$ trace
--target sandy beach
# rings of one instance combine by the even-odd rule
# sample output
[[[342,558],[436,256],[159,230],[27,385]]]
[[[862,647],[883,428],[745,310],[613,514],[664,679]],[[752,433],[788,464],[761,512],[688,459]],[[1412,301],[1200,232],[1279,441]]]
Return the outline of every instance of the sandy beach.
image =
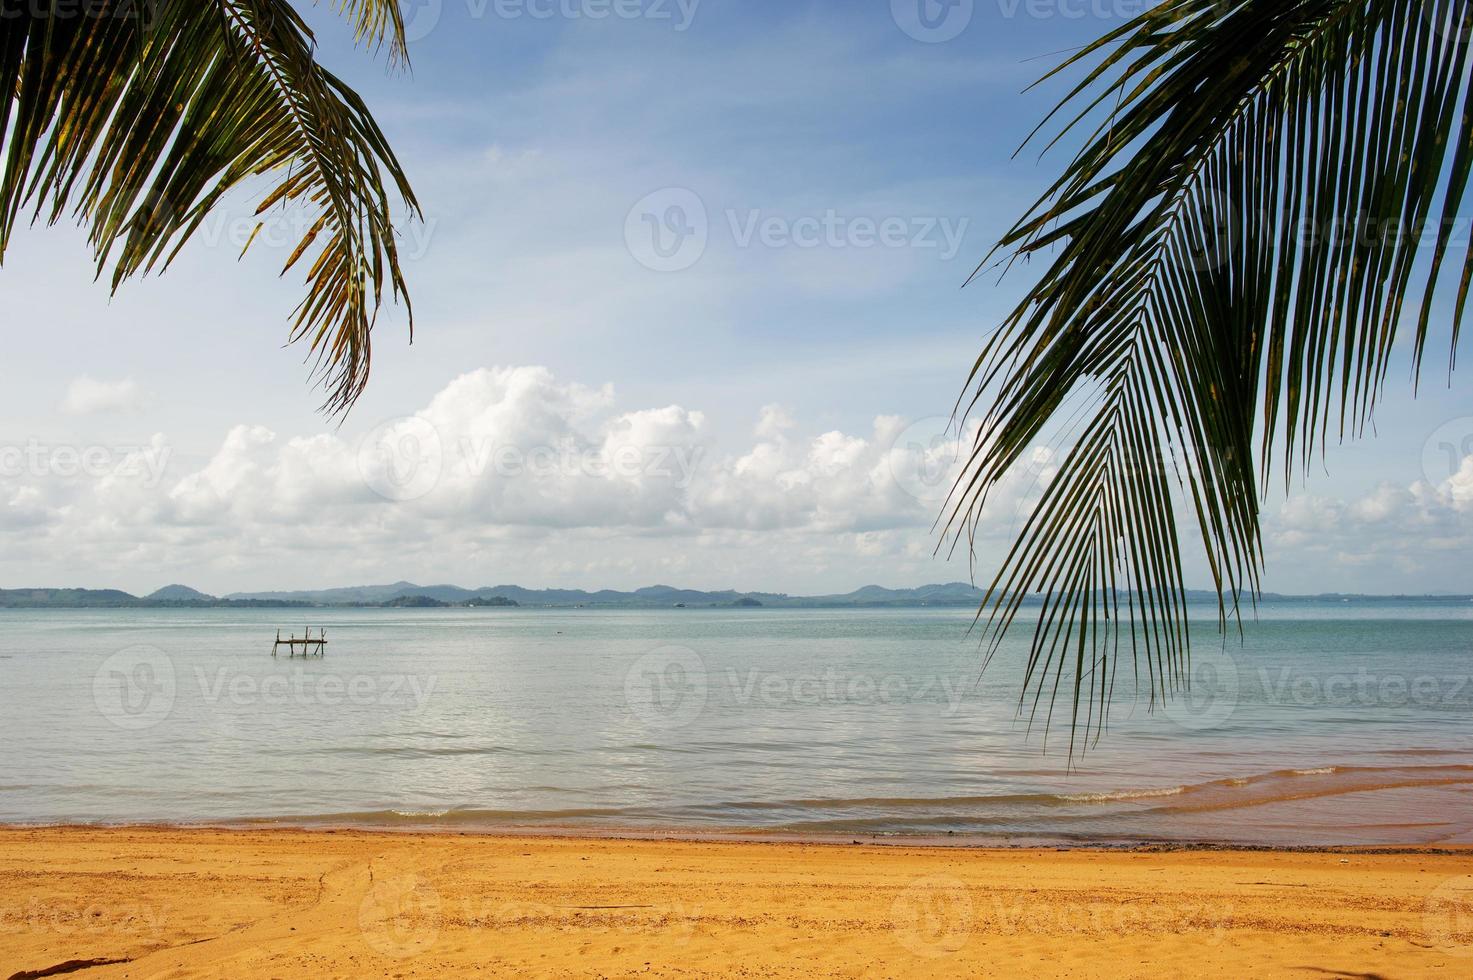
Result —
[[[437,977],[483,970],[492,975],[592,976],[1223,976],[1462,977],[1473,970],[1473,853],[1019,850],[277,830],[47,828],[0,830],[0,977]]]

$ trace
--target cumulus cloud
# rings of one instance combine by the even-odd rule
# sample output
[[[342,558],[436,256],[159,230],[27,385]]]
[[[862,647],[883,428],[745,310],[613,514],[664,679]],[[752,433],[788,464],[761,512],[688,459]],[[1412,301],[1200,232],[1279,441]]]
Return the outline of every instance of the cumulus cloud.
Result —
[[[6,561],[31,569],[35,553],[75,567],[200,567],[216,577],[204,586],[278,585],[282,568],[311,569],[302,584],[420,576],[469,582],[518,580],[532,584],[643,584],[658,580],[765,587],[782,571],[906,584],[967,574],[936,562],[934,524],[978,431],[958,431],[949,418],[909,419],[881,414],[860,431],[808,431],[782,406],[766,405],[752,421],[749,438],[723,445],[697,406],[626,406],[609,385],[590,386],[559,378],[544,367],[483,368],[456,377],[415,412],[356,431],[293,436],[248,423],[230,428],[216,445],[186,464],[162,435],[134,447],[8,447],[0,457],[0,537],[7,539]],[[1358,497],[1298,495],[1265,514],[1270,571],[1298,571],[1314,587],[1393,591],[1406,574],[1435,575],[1460,565],[1473,541],[1473,465],[1472,458],[1441,483],[1383,484]],[[984,576],[1054,476],[1056,452],[1034,448],[990,495],[974,529]]]
[[[1447,501],[1448,505],[1462,512],[1473,511],[1473,454],[1463,458],[1458,470],[1437,488],[1437,493]]]
[[[780,405],[774,404],[768,404],[761,409],[758,422],[754,430],[755,436],[765,439],[773,439],[779,437],[782,433],[795,427],[796,423],[789,411]]]
[[[774,407],[762,410],[756,443],[738,452],[721,453],[712,445],[704,412],[677,405],[619,411],[612,389],[561,382],[543,367],[515,367],[475,370],[454,380],[414,415],[388,421],[357,440],[328,435],[287,440],[259,426],[234,428],[204,468],[183,477],[167,491],[170,519],[177,523],[290,523],[392,509],[396,520],[455,521],[471,526],[632,529],[658,531],[809,529],[815,531],[862,530],[927,525],[935,516],[936,502],[907,484],[904,475],[927,464],[916,455],[932,448],[896,444],[904,425],[886,416],[861,436],[832,431],[804,439],[792,437],[793,419]]]
[[[131,411],[141,406],[141,393],[136,383],[130,378],[112,382],[99,380],[83,375],[73,380],[70,384],[61,405],[62,411],[69,415],[80,416],[110,412]]]
[[[1310,580],[1334,590],[1400,591],[1406,577],[1443,582],[1443,591],[1466,589],[1465,556],[1473,544],[1473,457],[1467,457],[1449,478],[1435,484],[1422,479],[1405,485],[1384,481],[1363,495],[1347,498],[1308,494],[1295,495],[1266,518],[1266,537],[1271,549],[1270,563],[1288,562],[1314,571]],[[1335,573],[1347,570],[1356,572],[1348,579]]]
[[[974,430],[958,433],[942,420],[912,421],[881,415],[864,431],[802,434],[791,413],[775,405],[760,410],[747,445],[719,446],[703,411],[682,405],[622,406],[611,387],[566,382],[540,366],[477,369],[454,379],[416,412],[353,434],[284,435],[258,425],[240,424],[190,468],[171,463],[163,439],[116,455],[108,469],[62,485],[45,473],[0,475],[0,531],[46,525],[53,545],[83,556],[101,546],[143,561],[204,561],[214,568],[257,562],[288,563],[294,554],[352,553],[387,575],[434,560],[472,566],[509,553],[534,555],[547,576],[562,568],[582,581],[612,560],[689,575],[705,562],[733,568],[729,555],[765,558],[778,553],[816,568],[858,557],[903,576],[930,560],[935,538],[929,533]],[[1044,453],[996,492],[983,521],[1005,531],[1048,480],[1050,457]],[[469,574],[446,567],[443,577]]]

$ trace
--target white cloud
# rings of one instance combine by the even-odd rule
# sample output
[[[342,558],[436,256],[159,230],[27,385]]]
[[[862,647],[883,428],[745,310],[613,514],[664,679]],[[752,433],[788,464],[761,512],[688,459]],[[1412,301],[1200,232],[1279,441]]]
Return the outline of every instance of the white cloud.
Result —
[[[565,382],[541,366],[476,369],[453,380],[416,413],[357,434],[283,435],[261,425],[235,425],[201,463],[155,472],[169,454],[160,437],[135,452],[147,465],[122,465],[60,482],[48,473],[0,475],[0,530],[43,525],[59,561],[100,554],[161,567],[203,565],[221,576],[249,571],[248,586],[314,556],[334,554],[332,565],[313,567],[312,581],[337,581],[363,563],[367,577],[409,575],[415,567],[437,567],[436,578],[477,581],[480,569],[510,553],[536,557],[505,573],[508,578],[549,581],[562,574],[582,582],[615,568],[637,580],[697,575],[704,580],[779,554],[805,572],[867,560],[893,582],[924,576],[935,541],[930,530],[960,454],[957,433],[922,438],[901,418],[881,415],[865,433],[829,431],[805,438],[790,413],[771,405],[760,412],[752,444],[728,449],[717,444],[704,411],[679,405],[643,408],[621,406],[612,388]],[[996,493],[981,531],[1004,530],[1042,485],[1036,467]]]
[[[1401,581],[1411,578],[1442,583],[1440,591],[1459,591],[1467,588],[1465,555],[1473,545],[1473,460],[1470,456],[1453,475],[1435,486],[1421,479],[1405,486],[1385,481],[1363,495],[1348,499],[1307,494],[1295,495],[1265,519],[1266,538],[1270,547],[1269,568],[1277,571],[1284,564],[1306,568],[1307,579],[1325,590],[1387,592],[1403,591]]]
[[[70,383],[61,406],[63,413],[77,416],[111,412],[132,411],[141,407],[142,399],[138,385],[130,378],[111,382],[97,380],[84,374]]]
[[[32,580],[38,567],[93,568],[105,584],[125,584],[124,574],[190,579],[212,591],[418,577],[438,581],[627,587],[664,579],[697,586],[822,589],[820,582],[908,584],[965,577],[966,565],[937,562],[935,520],[977,430],[956,431],[945,417],[911,420],[882,414],[861,431],[814,431],[776,404],[762,408],[747,439],[724,445],[716,435],[742,426],[713,426],[702,407],[625,405],[611,386],[567,382],[543,367],[479,368],[454,379],[411,415],[355,431],[293,436],[254,423],[232,426],[211,450],[189,463],[173,458],[167,439],[100,454],[47,445],[13,447],[0,460],[0,527],[7,578]],[[1295,575],[1323,589],[1397,591],[1408,576],[1433,576],[1453,590],[1467,587],[1460,569],[1473,542],[1473,460],[1441,483],[1383,484],[1354,499],[1299,494],[1265,514],[1270,573]],[[1037,447],[991,492],[976,527],[979,575],[986,576],[1055,472],[1056,452]]]
[[[1457,471],[1437,488],[1438,495],[1446,500],[1450,506],[1460,511],[1467,512],[1473,511],[1473,454],[1463,458]]]
[[[167,492],[173,522],[287,523],[358,519],[391,511],[394,523],[454,521],[461,527],[589,528],[691,533],[719,529],[787,529],[832,530],[925,525],[934,517],[930,504],[907,492],[890,472],[896,422],[883,418],[863,437],[831,431],[808,440],[791,440],[784,430],[735,454],[719,455],[710,443],[704,412],[676,405],[619,412],[612,389],[560,382],[544,367],[477,369],[454,380],[415,415],[378,431],[373,446],[337,436],[285,439],[262,427],[234,428],[205,467],[178,480]],[[390,483],[391,472],[418,474],[403,494]],[[787,430],[768,410],[758,429]]]
[[[754,429],[754,434],[758,437],[764,439],[775,439],[788,430],[797,426],[790,412],[781,405],[770,404],[765,406],[760,410],[758,423]]]

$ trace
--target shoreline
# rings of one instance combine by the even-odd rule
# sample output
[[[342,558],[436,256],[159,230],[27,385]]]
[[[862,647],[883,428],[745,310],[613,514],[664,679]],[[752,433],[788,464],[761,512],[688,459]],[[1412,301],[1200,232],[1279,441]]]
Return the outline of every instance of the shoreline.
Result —
[[[684,840],[353,829],[65,826],[0,828],[0,977],[37,976],[86,968],[88,978],[346,976],[442,977],[481,969],[504,975],[574,976],[799,975],[1270,976],[1309,975],[1459,976],[1473,967],[1473,853],[1463,849],[1325,850],[868,846],[813,841]]]
[[[1473,854],[1473,843],[1414,842],[1365,844],[1349,843],[1313,843],[1297,844],[1198,839],[1134,837],[1127,839],[1100,838],[996,837],[973,834],[892,834],[777,831],[760,828],[723,827],[701,830],[674,827],[636,826],[576,827],[564,825],[472,825],[448,826],[429,823],[384,824],[309,818],[251,818],[187,822],[127,821],[0,823],[0,836],[14,831],[122,831],[331,834],[348,833],[368,835],[575,841],[708,843],[764,845],[864,846],[969,851],[1039,851],[1121,853],[1193,853],[1197,852],[1315,854],[1351,853],[1385,855],[1429,854],[1450,856]]]

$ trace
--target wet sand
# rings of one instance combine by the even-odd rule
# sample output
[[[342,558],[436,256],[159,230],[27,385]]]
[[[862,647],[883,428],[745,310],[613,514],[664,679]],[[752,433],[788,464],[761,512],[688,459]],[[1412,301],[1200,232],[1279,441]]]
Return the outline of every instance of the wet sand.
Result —
[[[440,977],[466,974],[546,976],[1121,976],[1460,977],[1473,975],[1473,852],[1431,852],[989,849],[328,831],[135,828],[0,829],[0,977]]]

